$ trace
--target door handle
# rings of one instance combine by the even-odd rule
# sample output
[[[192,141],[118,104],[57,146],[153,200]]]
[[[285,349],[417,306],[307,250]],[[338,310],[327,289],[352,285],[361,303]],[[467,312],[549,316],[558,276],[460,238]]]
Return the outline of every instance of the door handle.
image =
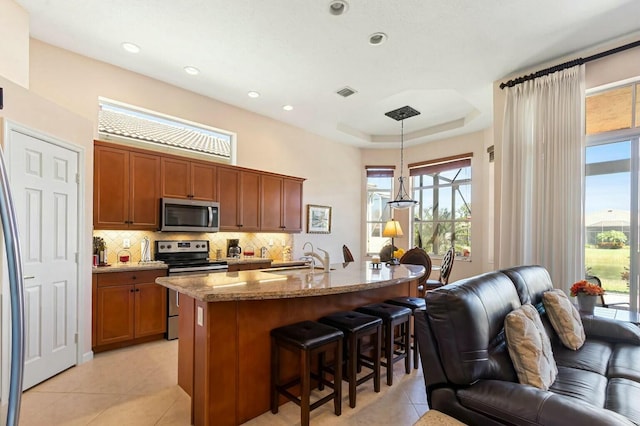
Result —
[[[22,279],[24,280],[28,280],[35,279],[35,276],[27,276]]]

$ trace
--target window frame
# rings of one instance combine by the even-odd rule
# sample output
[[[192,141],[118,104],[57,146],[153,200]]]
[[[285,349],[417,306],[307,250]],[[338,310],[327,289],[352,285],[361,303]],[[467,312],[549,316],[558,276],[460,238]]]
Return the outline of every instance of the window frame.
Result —
[[[379,225],[381,232],[386,222],[391,216],[390,208],[386,204],[393,198],[394,184],[394,178],[395,166],[365,166],[366,197],[365,212],[365,254],[368,256],[379,254],[380,250],[372,250],[371,243],[372,236],[370,232],[370,225]],[[380,210],[381,214],[379,220],[370,220],[372,213],[370,210],[370,200],[374,193],[388,192],[386,189],[382,190],[378,188],[370,186],[369,178],[386,178],[390,179],[387,199],[383,196],[380,197]],[[386,210],[388,213],[388,219],[385,215]]]
[[[452,245],[456,248],[456,259],[471,261],[472,245],[472,221],[471,202],[473,186],[472,169],[472,162],[473,152],[408,165],[410,173],[412,198],[418,202],[414,209],[411,226],[412,233],[415,239],[418,230],[425,224],[432,224],[431,229],[435,229],[438,224],[445,224],[445,229],[450,229],[450,238],[444,240],[449,242],[446,248],[442,247],[442,252],[434,253],[434,246],[426,244],[422,236],[422,245],[431,257],[440,258],[446,253],[446,249]],[[441,219],[436,215],[430,219],[426,219],[422,216],[424,200],[423,196],[424,190],[431,191],[431,198],[428,202],[433,206],[439,206],[441,201],[439,198],[441,190],[446,188],[450,189],[451,196],[449,208],[451,213],[449,218]],[[468,200],[460,194],[463,203],[457,206],[455,192],[460,186],[469,186]],[[466,229],[467,236],[461,249],[455,246],[461,240],[455,236],[460,232],[460,224]],[[441,173],[458,170],[453,179],[446,183],[440,182]],[[460,207],[466,205],[469,212],[466,217],[456,217],[456,212]],[[468,168],[468,178],[461,179],[457,178],[463,168]],[[426,176],[430,176],[431,182],[424,182]],[[419,241],[414,241],[414,245],[418,245]]]

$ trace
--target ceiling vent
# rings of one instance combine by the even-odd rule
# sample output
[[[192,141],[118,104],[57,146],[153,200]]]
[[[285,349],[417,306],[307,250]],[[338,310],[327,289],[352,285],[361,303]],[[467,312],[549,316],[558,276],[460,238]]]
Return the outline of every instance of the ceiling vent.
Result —
[[[339,95],[346,98],[358,92],[349,87],[345,87],[335,92]]]

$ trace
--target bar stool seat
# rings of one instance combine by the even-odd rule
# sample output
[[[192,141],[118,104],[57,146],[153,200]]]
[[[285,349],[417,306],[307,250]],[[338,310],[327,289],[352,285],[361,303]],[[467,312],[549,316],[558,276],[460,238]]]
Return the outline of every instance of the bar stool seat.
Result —
[[[398,298],[389,299],[384,302],[386,303],[406,307],[412,311],[412,317],[415,318],[415,314],[414,313],[416,309],[426,309],[426,299],[419,297],[396,297]],[[417,336],[415,332],[415,319],[412,328],[414,330],[411,336],[413,340],[412,346],[413,354],[413,363],[414,369],[418,369],[419,361],[419,353],[417,341]]]
[[[343,373],[343,379],[349,382],[349,401],[351,409],[356,406],[356,386],[374,378],[374,392],[380,392],[380,366],[381,350],[382,320],[378,317],[354,311],[345,311],[328,315],[319,319],[319,322],[332,326],[342,331],[345,335],[345,348],[346,356],[342,363],[346,360],[347,368],[346,375]],[[362,353],[361,339],[367,336],[371,336],[372,343],[373,357],[371,358]],[[361,365],[371,369],[370,373],[358,379],[357,374]]]
[[[393,365],[397,362],[403,359],[405,360],[405,370],[406,374],[410,374],[411,370],[411,357],[409,356],[410,346],[410,338],[409,323],[412,312],[410,309],[404,307],[386,303],[375,303],[356,308],[356,311],[381,318],[383,322],[383,342],[385,357],[385,361],[380,364],[386,367],[387,381],[387,385],[391,386],[393,382]],[[399,333],[396,337],[395,330],[397,326],[399,329]]]
[[[331,326],[312,321],[303,321],[271,330],[271,410],[274,415],[278,412],[279,394],[283,395],[301,407],[301,424],[305,426],[309,424],[310,411],[332,400],[334,401],[334,411],[337,416],[341,415],[341,391],[342,373],[340,368],[335,368],[333,382],[326,380],[323,371],[325,367],[322,354],[333,348],[335,365],[342,365],[342,352],[343,332]],[[300,361],[300,373],[298,377],[284,384],[280,384],[280,348],[298,353]],[[325,385],[329,386],[333,391],[312,404],[310,403],[311,385],[311,378],[318,380],[321,388]],[[318,374],[313,373],[311,367],[312,354],[319,354]],[[300,397],[290,393],[288,389],[300,383]]]

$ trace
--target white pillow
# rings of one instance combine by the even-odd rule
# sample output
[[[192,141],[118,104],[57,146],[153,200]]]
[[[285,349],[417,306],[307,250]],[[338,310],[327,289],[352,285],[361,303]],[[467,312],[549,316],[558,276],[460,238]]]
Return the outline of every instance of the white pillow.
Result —
[[[505,318],[505,332],[509,354],[513,363],[520,383],[534,386],[543,390],[547,390],[555,380],[558,372],[549,339],[542,324],[538,311],[530,304],[526,304],[508,314]]]
[[[578,311],[569,300],[565,293],[561,290],[555,289],[543,293],[543,301],[547,314],[554,329],[559,336],[563,344],[569,349],[576,350],[583,346],[586,337],[580,315]]]

